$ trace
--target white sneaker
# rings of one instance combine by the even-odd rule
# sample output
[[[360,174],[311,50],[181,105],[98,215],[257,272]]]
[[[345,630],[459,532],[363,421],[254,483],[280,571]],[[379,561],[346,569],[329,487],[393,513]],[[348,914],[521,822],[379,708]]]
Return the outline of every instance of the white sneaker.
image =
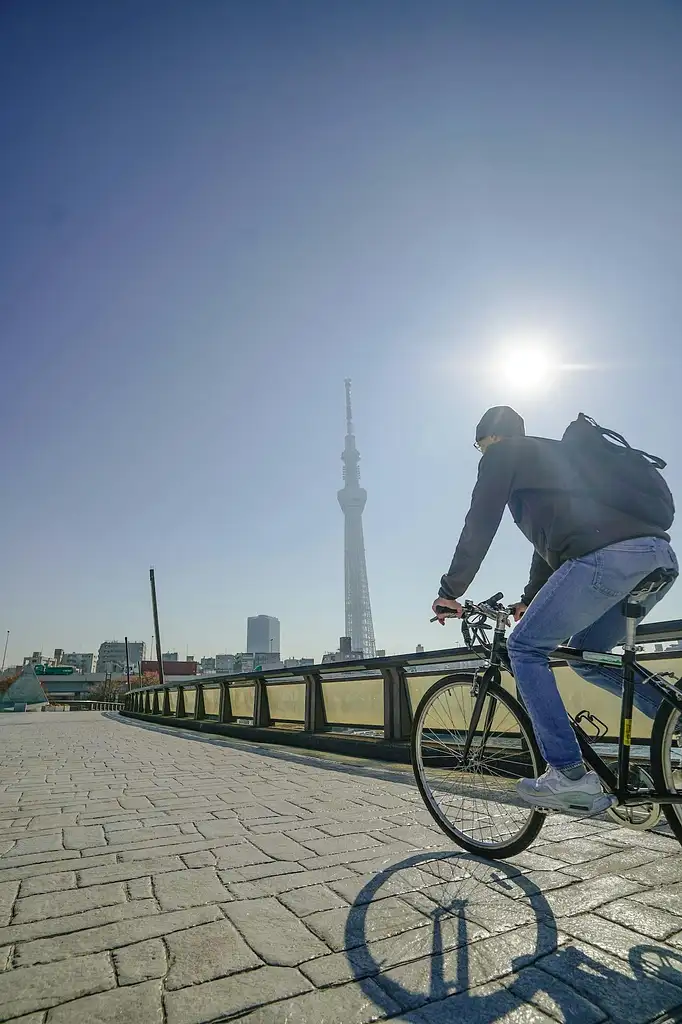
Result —
[[[598,814],[606,810],[616,802],[616,797],[603,792],[599,776],[593,771],[589,771],[578,780],[571,780],[553,767],[549,767],[538,779],[521,779],[517,785],[517,792],[524,801],[538,807],[558,810],[567,813],[586,815]]]

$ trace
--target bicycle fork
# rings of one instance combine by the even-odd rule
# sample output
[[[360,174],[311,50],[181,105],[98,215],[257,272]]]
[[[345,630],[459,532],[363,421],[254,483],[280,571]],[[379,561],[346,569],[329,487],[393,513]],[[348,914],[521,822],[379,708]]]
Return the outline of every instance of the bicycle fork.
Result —
[[[469,727],[463,749],[463,762],[466,764],[481,716],[485,700],[488,693],[488,685],[492,680],[496,672],[495,668],[491,666],[485,671],[479,685]],[[491,729],[497,705],[497,701],[492,696],[485,717],[481,742],[481,747],[484,746]]]

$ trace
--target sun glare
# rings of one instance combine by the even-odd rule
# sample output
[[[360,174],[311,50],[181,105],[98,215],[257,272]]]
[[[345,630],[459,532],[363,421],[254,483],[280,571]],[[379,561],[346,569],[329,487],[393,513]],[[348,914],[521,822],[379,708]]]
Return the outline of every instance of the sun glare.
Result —
[[[515,391],[524,392],[536,392],[549,387],[558,367],[556,361],[548,351],[540,347],[511,344],[500,356],[497,365],[501,383]]]

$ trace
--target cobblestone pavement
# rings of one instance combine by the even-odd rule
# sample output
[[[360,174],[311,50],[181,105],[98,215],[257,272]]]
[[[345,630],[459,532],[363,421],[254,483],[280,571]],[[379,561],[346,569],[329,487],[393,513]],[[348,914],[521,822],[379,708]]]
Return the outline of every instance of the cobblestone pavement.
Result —
[[[454,850],[423,810],[408,770],[209,738],[96,713],[4,715],[0,719],[0,1019],[18,1024],[194,1024],[235,1018],[254,1024],[358,1024],[387,1018],[419,1024],[503,1022],[507,1024],[638,1022],[679,1019],[670,1012],[682,1005],[682,855],[669,837],[553,816],[532,848],[510,862],[491,865]]]

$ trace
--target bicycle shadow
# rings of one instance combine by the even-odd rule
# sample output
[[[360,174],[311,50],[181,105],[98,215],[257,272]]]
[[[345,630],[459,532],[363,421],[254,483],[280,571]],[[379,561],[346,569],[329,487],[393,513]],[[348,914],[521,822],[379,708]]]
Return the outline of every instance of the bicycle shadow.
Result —
[[[632,945],[626,961],[562,932],[545,893],[533,880],[511,864],[489,862],[464,853],[416,854],[374,875],[359,892],[349,912],[345,931],[346,959],[365,994],[389,1016],[401,1011],[400,1020],[417,1024],[443,1024],[451,1020],[495,1022],[527,1005],[568,1024],[589,1024],[608,1019],[641,1024],[652,1022],[662,1013],[682,1006],[682,952],[649,942]],[[414,931],[411,943],[405,936],[377,939],[372,914],[380,915],[383,900],[394,895],[429,921]],[[414,868],[423,876],[424,886],[416,890]],[[410,879],[401,885],[401,872]]]

